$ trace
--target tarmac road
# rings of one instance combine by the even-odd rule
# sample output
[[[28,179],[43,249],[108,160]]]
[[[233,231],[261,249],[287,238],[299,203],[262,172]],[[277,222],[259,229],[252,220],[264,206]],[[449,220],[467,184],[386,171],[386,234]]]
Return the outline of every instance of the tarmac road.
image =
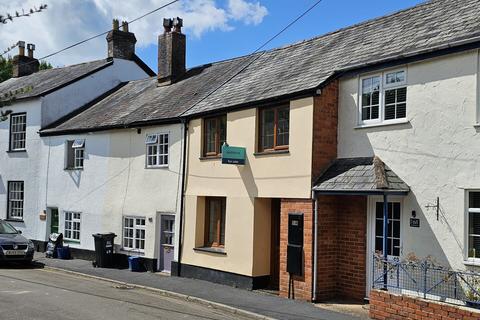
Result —
[[[24,268],[14,265],[0,266],[0,320],[54,320],[58,319],[107,320],[133,320],[140,319],[144,320],[157,319],[206,319],[210,320],[231,319],[249,319],[196,303],[164,296],[151,291],[123,286],[100,280],[86,278],[45,269]]]

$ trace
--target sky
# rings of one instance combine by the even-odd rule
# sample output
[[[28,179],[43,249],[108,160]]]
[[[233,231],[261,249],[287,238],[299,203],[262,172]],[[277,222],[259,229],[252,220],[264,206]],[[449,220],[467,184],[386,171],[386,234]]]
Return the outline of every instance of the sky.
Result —
[[[187,66],[189,67],[231,58],[251,53],[312,5],[317,0],[182,0],[130,25],[130,31],[135,33],[137,39],[136,52],[153,70],[157,71],[157,37],[163,31],[162,22],[164,17],[180,17],[184,19],[184,32],[187,36]],[[0,14],[13,14],[17,11],[26,10],[42,4],[48,4],[48,9],[29,17],[19,18],[0,26],[0,52],[20,40],[36,44],[35,57],[42,57],[74,43],[110,29],[112,19],[131,20],[167,3],[172,0],[0,0]],[[323,0],[316,8],[269,44],[266,49],[278,47],[307,39],[357,23],[416,5],[424,0]],[[93,40],[47,59],[53,66],[63,66],[106,57],[107,45],[104,35]],[[13,49],[10,54],[15,55],[18,49]]]

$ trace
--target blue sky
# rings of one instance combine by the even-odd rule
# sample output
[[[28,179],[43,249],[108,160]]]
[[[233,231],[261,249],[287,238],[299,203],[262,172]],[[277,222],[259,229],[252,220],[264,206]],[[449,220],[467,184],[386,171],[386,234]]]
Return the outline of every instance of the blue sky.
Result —
[[[222,31],[218,30],[205,33],[198,37],[187,34],[187,63],[189,67],[248,54],[253,51],[314,3],[314,0],[261,0],[260,3],[268,9],[268,14],[259,25],[246,25],[239,22],[230,24],[235,28],[229,31]],[[267,47],[274,48],[317,36],[347,26],[413,6],[424,1],[416,0],[397,0],[393,1],[379,0],[323,0],[315,9],[285,32]],[[138,48],[137,53],[152,69],[156,70],[157,47],[153,44],[143,48]]]

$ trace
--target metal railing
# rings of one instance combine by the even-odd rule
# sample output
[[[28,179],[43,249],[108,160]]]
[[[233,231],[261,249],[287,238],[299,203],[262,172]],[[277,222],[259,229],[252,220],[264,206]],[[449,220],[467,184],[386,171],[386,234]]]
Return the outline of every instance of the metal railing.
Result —
[[[474,306],[480,306],[480,274],[472,271],[455,271],[436,265],[428,260],[408,262],[410,261],[386,260],[382,256],[374,255],[373,260],[373,289],[386,289],[393,293],[413,295],[427,299],[441,301],[454,304]]]

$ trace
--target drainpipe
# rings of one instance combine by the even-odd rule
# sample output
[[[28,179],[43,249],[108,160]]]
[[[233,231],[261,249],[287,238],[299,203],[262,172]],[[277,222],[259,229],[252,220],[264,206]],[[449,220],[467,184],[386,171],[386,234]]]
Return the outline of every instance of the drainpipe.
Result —
[[[312,191],[312,198],[315,202],[314,211],[314,230],[313,251],[314,249],[313,256],[313,284],[312,288],[313,288],[312,300],[314,303],[317,299],[316,290],[317,292],[317,258],[318,252],[317,248],[318,238],[318,200],[315,191]]]
[[[180,213],[179,225],[178,246],[179,244],[178,252],[178,256],[177,275],[180,276],[181,274],[181,264],[183,241],[183,223],[185,195],[184,193],[186,176],[185,178],[187,155],[187,144],[186,139],[187,141],[188,124],[187,119],[183,118],[182,117],[181,121],[183,125],[183,148],[182,155],[183,159],[182,164],[182,177],[181,190]]]

